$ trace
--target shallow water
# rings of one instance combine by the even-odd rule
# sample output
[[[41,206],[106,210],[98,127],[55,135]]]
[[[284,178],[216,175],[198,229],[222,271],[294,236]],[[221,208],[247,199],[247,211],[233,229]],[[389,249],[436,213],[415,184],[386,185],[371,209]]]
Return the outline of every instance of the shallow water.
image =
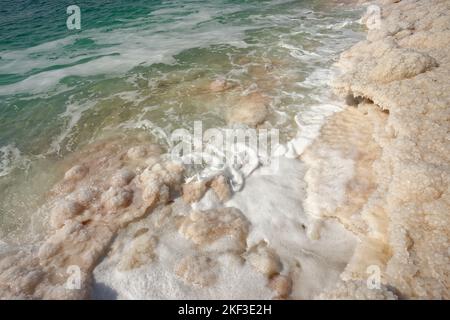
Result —
[[[323,105],[334,99],[328,95],[327,84],[332,72],[331,66],[341,51],[360,39],[359,11],[348,7],[328,4],[324,1],[127,1],[77,1],[81,10],[81,31],[71,31],[66,28],[66,8],[71,2],[47,1],[7,1],[2,3],[0,17],[0,239],[17,242],[30,241],[40,234],[43,213],[38,210],[52,184],[61,177],[65,168],[64,159],[85,145],[109,134],[146,134],[149,140],[165,145],[163,136],[178,128],[191,129],[195,120],[202,120],[204,129],[226,126],[225,114],[235,98],[244,93],[258,90],[271,97],[270,114],[267,125],[280,129],[282,141],[287,141],[298,132],[294,116],[316,105]],[[226,78],[235,88],[222,94],[211,92],[208,85],[217,78]]]

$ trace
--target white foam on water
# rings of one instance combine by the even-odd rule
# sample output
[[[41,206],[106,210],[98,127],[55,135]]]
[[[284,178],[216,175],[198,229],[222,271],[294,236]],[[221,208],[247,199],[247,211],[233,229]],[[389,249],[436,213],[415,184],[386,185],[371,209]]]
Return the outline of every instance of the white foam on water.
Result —
[[[0,73],[5,74],[25,75],[40,69],[44,70],[54,66],[66,66],[55,70],[44,71],[31,75],[19,82],[0,87],[0,95],[20,93],[37,93],[45,91],[57,85],[60,80],[68,76],[77,76],[84,77],[102,74],[113,75],[122,74],[136,66],[158,63],[173,63],[175,55],[189,48],[204,47],[216,44],[227,44],[240,48],[249,46],[245,41],[246,32],[276,25],[292,27],[291,35],[298,32],[311,34],[311,39],[323,36],[326,41],[336,42],[332,35],[317,34],[319,29],[328,28],[341,30],[353,22],[348,19],[343,22],[330,22],[330,17],[322,16],[300,7],[287,14],[254,14],[249,17],[251,23],[245,25],[232,23],[218,23],[215,18],[253,8],[251,4],[235,4],[231,7],[221,3],[188,3],[174,2],[169,4],[165,3],[147,16],[126,23],[119,28],[112,30],[103,28],[87,30],[83,30],[83,35],[73,35],[21,50],[4,50],[0,62]],[[314,52],[300,48],[291,47],[291,55],[301,60],[318,58]],[[96,44],[93,48],[76,48],[77,41],[87,39]],[[264,5],[273,7],[291,1],[274,1]],[[306,25],[302,19],[316,21],[315,25]],[[282,40],[280,45],[288,47],[293,45]],[[81,62],[86,59],[91,61]]]
[[[126,102],[132,103],[135,105],[136,105],[145,100],[145,96],[144,98],[137,90],[132,90],[134,91],[128,91],[120,92],[116,94],[115,94],[111,97],[118,97]]]
[[[288,43],[286,43],[282,40],[279,45],[281,47],[289,50],[291,56],[295,58],[304,62],[309,62],[316,61],[323,58],[320,55],[315,52],[306,50]]]
[[[95,105],[95,101],[89,101],[82,104],[69,102],[65,111],[58,116],[66,120],[65,126],[61,130],[60,134],[54,137],[47,152],[47,154],[55,153],[59,154],[61,151],[61,147],[64,141],[66,141],[72,135],[74,130],[79,122],[84,112],[90,109]],[[66,144],[66,148],[70,150],[70,144]]]
[[[206,47],[215,44],[227,44],[237,47],[246,47],[244,40],[244,31],[253,27],[227,25],[211,22],[212,18],[220,13],[216,12],[211,8],[198,8],[194,13],[185,15],[171,23],[153,24],[151,29],[145,24],[141,26],[125,27],[108,32],[101,29],[86,30],[83,38],[93,40],[100,48],[72,52],[68,51],[67,46],[75,43],[80,37],[72,36],[23,50],[8,51],[2,52],[2,63],[0,63],[0,72],[6,74],[25,74],[35,69],[44,69],[56,65],[76,64],[59,69],[41,72],[30,76],[19,82],[7,85],[0,86],[0,95],[4,95],[20,93],[37,93],[42,92],[57,85],[60,80],[68,76],[75,76],[86,77],[102,74],[113,75],[122,74],[136,66],[143,65],[147,66],[156,63],[174,63],[173,56],[189,48]],[[81,63],[81,59],[95,59],[87,62]],[[160,17],[156,16],[152,18],[159,21]],[[206,25],[199,26],[202,22]]]
[[[152,134],[153,136],[157,138],[159,143],[166,147],[170,148],[174,145],[168,134],[165,130],[158,126],[150,120],[144,118],[146,112],[154,108],[152,107],[145,107],[142,111],[138,116],[137,120],[129,120],[122,123],[117,128],[128,129],[140,129]],[[153,106],[156,107],[158,106]]]
[[[12,172],[16,168],[25,169],[29,167],[30,161],[27,157],[22,155],[19,149],[12,144],[0,147],[0,177],[5,176]]]
[[[251,230],[248,240],[248,245],[256,244],[261,241],[266,241],[271,248],[281,257],[284,268],[283,272],[292,274],[294,285],[292,297],[304,299],[311,298],[336,282],[353,253],[356,242],[356,238],[339,223],[329,220],[323,220],[319,240],[312,240],[308,235],[310,228],[316,228],[317,221],[303,211],[303,201],[306,195],[306,185],[304,178],[306,167],[302,162],[296,159],[288,159],[281,157],[279,163],[279,170],[270,175],[259,175],[258,170],[246,180],[245,188],[240,192],[235,194],[231,200],[226,203],[227,206],[239,208],[251,222]]]
[[[75,36],[69,36],[65,38],[47,42],[33,47],[19,50],[6,50],[2,51],[0,63],[0,73],[5,74],[24,74],[34,69],[41,68],[47,68],[57,64],[58,65],[62,65],[74,62],[71,58],[64,55],[57,55],[57,59],[49,59],[49,54],[61,51],[63,47],[71,44],[78,38]]]
[[[358,23],[358,22],[353,20],[347,19],[338,23],[333,23],[327,26],[328,29],[332,29],[334,30],[339,29],[343,29],[356,23]]]

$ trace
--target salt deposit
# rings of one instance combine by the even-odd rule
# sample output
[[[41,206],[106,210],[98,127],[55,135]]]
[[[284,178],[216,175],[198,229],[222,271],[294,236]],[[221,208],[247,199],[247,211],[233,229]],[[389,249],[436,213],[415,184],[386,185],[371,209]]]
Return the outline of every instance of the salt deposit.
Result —
[[[450,53],[450,5],[448,1],[384,0],[380,28],[369,30],[367,39],[342,54],[338,64],[342,72],[334,81],[335,91],[353,105],[324,104],[304,109],[296,119],[299,129],[297,136],[277,151],[278,169],[268,174],[258,158],[238,168],[228,167],[208,175],[185,176],[187,167],[170,160],[160,146],[137,137],[110,136],[87,146],[64,160],[65,173],[47,196],[43,209],[48,209],[48,233],[41,242],[25,247],[10,247],[0,241],[0,297],[35,299],[247,299],[327,299],[449,298],[449,161],[450,147],[448,142]],[[260,127],[271,117],[273,99],[256,85],[242,88],[223,77],[202,84],[199,89],[236,102],[223,112],[230,124]],[[251,75],[261,84],[276,62],[264,66],[249,66]],[[368,270],[379,270],[379,285],[374,289],[368,285]]]
[[[143,159],[139,162],[127,160],[129,151],[124,140],[108,139],[90,146],[76,156],[83,161],[69,169],[60,183],[55,186],[49,202],[54,204],[49,218],[51,227],[49,236],[42,244],[34,246],[26,252],[22,249],[14,250],[4,253],[1,262],[0,296],[7,298],[89,298],[92,271],[107,249],[118,230],[134,220],[144,216],[157,205],[169,201],[169,196],[162,196],[162,190],[173,188],[176,182],[181,181],[182,167],[175,164],[160,162],[148,168]],[[121,268],[129,268],[152,259],[146,256],[151,250],[153,243],[147,243],[148,238],[143,237],[131,243],[130,254],[132,258],[123,257]],[[66,286],[71,277],[66,271],[74,266],[78,272],[80,287],[74,289]],[[159,188],[150,188],[155,193],[151,196],[143,192],[156,183]],[[141,143],[138,148],[155,149]],[[140,176],[134,180],[135,174]]]
[[[372,129],[344,133],[336,138],[343,142],[333,147],[344,152],[350,140],[357,153],[364,152],[366,160],[354,156],[346,157],[358,162],[364,172],[357,173],[348,184],[346,198],[341,207],[327,213],[323,210],[318,210],[323,214],[338,217],[349,228],[357,232],[361,240],[351,261],[342,276],[344,282],[324,297],[381,298],[392,297],[393,293],[403,298],[449,298],[449,238],[448,225],[450,172],[448,167],[450,150],[448,138],[450,47],[450,2],[443,0],[420,1],[414,0],[391,1],[387,0],[381,2],[382,10],[380,28],[369,30],[367,40],[358,44],[343,54],[339,63],[344,73],[334,82],[337,92],[344,96],[349,95],[365,99],[367,103],[359,104],[360,120],[372,122]],[[381,272],[382,284],[386,286],[378,294],[373,290],[369,291],[358,281],[367,277],[366,270],[370,264],[379,266]],[[355,197],[351,189],[355,183],[367,185],[363,193]],[[368,140],[370,148],[354,142]],[[321,177],[311,173],[310,177],[315,181]],[[335,132],[347,125],[341,122]],[[328,141],[321,141],[318,146],[327,145]],[[331,158],[322,165],[330,165]],[[348,110],[347,114],[357,112]],[[372,139],[367,136],[371,131]],[[384,116],[379,110],[385,111]]]

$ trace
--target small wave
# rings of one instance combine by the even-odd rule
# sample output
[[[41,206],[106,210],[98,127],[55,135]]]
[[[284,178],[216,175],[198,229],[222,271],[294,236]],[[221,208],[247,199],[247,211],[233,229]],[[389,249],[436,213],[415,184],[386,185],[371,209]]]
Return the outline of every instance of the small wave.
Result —
[[[90,101],[83,104],[71,103],[68,105],[64,113],[63,113],[58,117],[66,119],[66,123],[60,134],[53,138],[53,141],[51,142],[49,150],[48,149],[47,154],[55,153],[59,154],[61,150],[61,145],[66,139],[70,137],[81,118],[84,112],[88,110],[94,106],[96,102]]]
[[[214,21],[214,10],[197,8],[192,14],[188,14],[171,22],[160,23],[159,16],[150,17],[140,25],[126,25],[112,31],[100,29],[86,30],[82,38],[78,36],[70,36],[66,38],[22,50],[15,50],[2,52],[2,62],[0,62],[0,74],[30,75],[21,81],[0,86],[0,96],[21,93],[36,93],[43,92],[58,85],[62,79],[68,76],[76,76],[85,77],[104,74],[109,75],[122,74],[137,66],[147,66],[157,63],[175,63],[174,56],[187,49],[199,47],[204,47],[216,44],[228,44],[237,47],[247,47],[243,40],[245,32],[250,26],[237,26],[220,24]],[[92,43],[92,48],[77,47],[76,42],[88,38]],[[152,28],[147,27],[152,24]]]

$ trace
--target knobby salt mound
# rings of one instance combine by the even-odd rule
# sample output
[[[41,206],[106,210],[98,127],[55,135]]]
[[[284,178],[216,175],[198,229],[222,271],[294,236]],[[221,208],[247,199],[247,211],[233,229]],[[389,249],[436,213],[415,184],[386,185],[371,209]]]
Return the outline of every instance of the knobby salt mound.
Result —
[[[339,65],[343,73],[334,82],[337,93],[358,104],[335,115],[323,129],[321,137],[313,144],[303,157],[307,164],[311,165],[306,177],[308,184],[307,211],[312,215],[337,217],[345,226],[359,236],[361,241],[335,289],[319,296],[323,298],[430,298],[449,299],[450,251],[449,241],[450,209],[450,144],[449,140],[450,100],[450,1],[391,0],[379,3],[382,7],[380,28],[369,30],[367,39],[342,54]],[[346,191],[344,196],[333,195],[337,200],[320,202],[325,186],[330,190],[337,187],[326,180],[326,170],[340,170],[345,178],[346,165],[354,170],[354,176],[342,182]],[[367,290],[367,268],[372,265],[380,266],[382,287],[378,290]]]
[[[12,249],[0,255],[0,297],[5,298],[77,299],[89,297],[93,269],[106,252],[118,231],[130,223],[147,215],[157,206],[166,204],[170,199],[170,193],[177,191],[182,180],[183,166],[160,159],[160,151],[158,146],[145,144],[141,141],[124,141],[124,139],[109,139],[93,144],[76,156],[73,161],[77,164],[67,171],[62,181],[53,188],[48,200],[49,222],[49,236],[41,243],[26,249]],[[77,267],[80,287],[72,287],[70,270],[73,265]],[[139,264],[133,261],[127,264]],[[135,145],[128,149],[129,144]]]

